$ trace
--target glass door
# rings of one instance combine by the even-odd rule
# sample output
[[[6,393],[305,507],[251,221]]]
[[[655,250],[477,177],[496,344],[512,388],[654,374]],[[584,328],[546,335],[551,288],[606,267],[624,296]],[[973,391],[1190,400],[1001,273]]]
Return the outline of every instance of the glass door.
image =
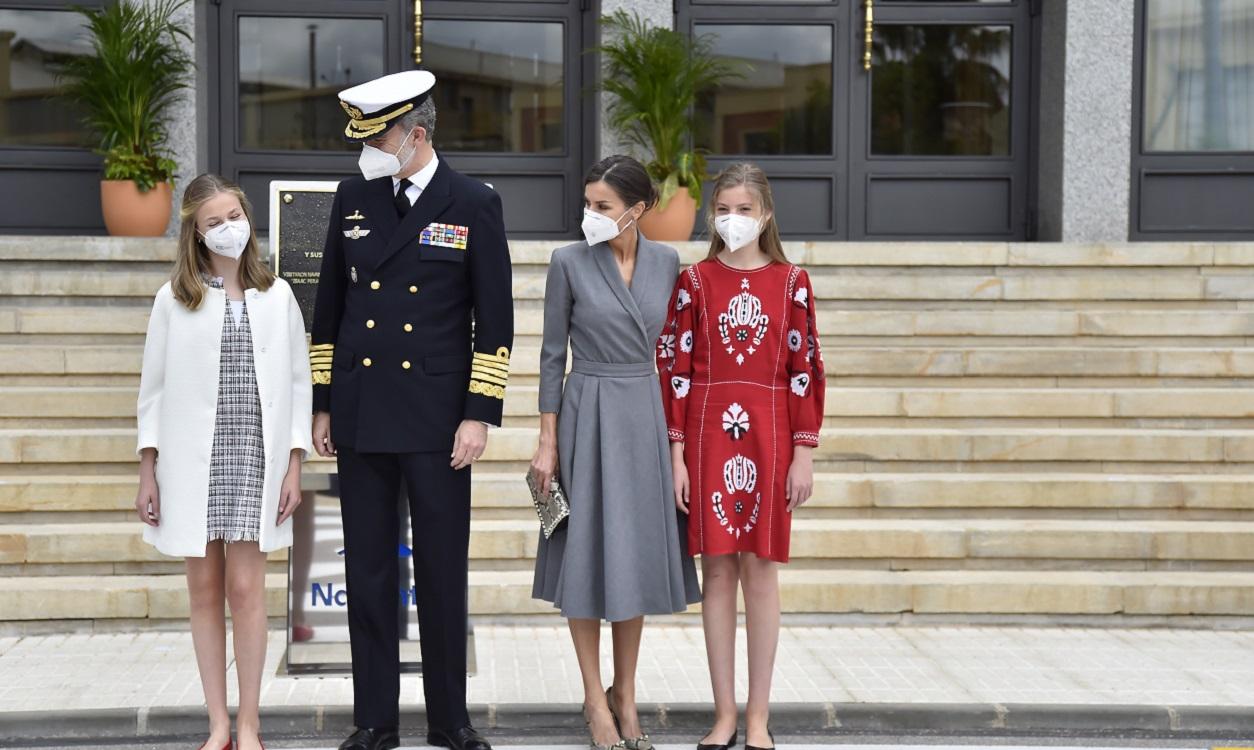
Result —
[[[759,163],[770,175],[782,232],[794,239],[1024,239],[1028,234],[1028,169],[1031,157],[1031,5],[1030,0],[770,0],[765,4],[736,0],[680,0],[677,28],[711,38],[715,52],[741,73],[698,97],[696,145],[709,150],[712,172],[741,159]]]
[[[569,237],[577,232],[578,184],[586,147],[582,84],[585,68],[583,14],[579,2],[452,2],[445,0],[310,0],[297,6],[283,0],[222,0],[214,32],[219,39],[217,132],[213,134],[221,172],[239,181],[256,203],[258,223],[267,221],[266,187],[272,179],[338,180],[355,173],[358,148],[341,141],[345,118],[336,98],[339,90],[384,74],[417,67],[432,71],[438,78],[435,94],[438,116],[433,140],[439,153],[457,170],[492,184],[503,197],[507,230],[511,236]]]
[[[1024,240],[1030,232],[1027,209],[1030,111],[1031,10],[1029,2],[868,0],[856,9],[855,62],[850,88],[852,107],[850,152],[851,170],[849,235],[851,239],[989,239]]]

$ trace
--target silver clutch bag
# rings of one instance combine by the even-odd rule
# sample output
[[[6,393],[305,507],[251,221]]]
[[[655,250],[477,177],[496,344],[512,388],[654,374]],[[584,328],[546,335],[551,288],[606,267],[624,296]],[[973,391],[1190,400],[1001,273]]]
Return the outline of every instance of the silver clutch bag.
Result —
[[[556,475],[552,477],[550,492],[546,494],[541,492],[532,473],[528,471],[526,475],[526,481],[532,497],[533,504],[540,521],[542,532],[548,540],[567,518],[570,512],[568,500]]]

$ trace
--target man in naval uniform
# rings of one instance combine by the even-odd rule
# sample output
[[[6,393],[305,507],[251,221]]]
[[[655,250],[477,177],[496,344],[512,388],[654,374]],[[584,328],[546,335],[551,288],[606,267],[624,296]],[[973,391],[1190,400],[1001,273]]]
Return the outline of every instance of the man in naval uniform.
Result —
[[[397,500],[402,481],[408,496],[429,744],[461,750],[490,750],[489,744],[471,727],[466,705],[467,578],[472,464],[484,452],[489,425],[500,425],[513,333],[511,268],[499,197],[488,185],[455,172],[432,149],[436,112],[429,95],[436,79],[427,71],[407,71],[349,88],[338,95],[348,117],[345,140],[362,144],[361,175],[340,182],[332,207],[317,293],[311,341],[315,446],[322,456],[336,455],[340,478],[356,731],[340,746],[341,750],[376,750],[399,747],[399,686]]]

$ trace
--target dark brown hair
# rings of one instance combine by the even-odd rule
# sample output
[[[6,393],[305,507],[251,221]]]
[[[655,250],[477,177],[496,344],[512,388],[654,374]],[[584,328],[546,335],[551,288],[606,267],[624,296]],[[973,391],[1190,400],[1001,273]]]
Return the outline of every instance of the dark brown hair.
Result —
[[[604,181],[625,204],[629,208],[643,201],[646,212],[656,204],[658,197],[657,190],[643,165],[631,156],[616,154],[605,158],[595,163],[589,170],[585,178],[584,185]]]
[[[759,239],[759,247],[773,261],[786,264],[790,262],[785,255],[776,220],[772,192],[765,172],[755,164],[744,162],[730,165],[721,171],[715,178],[706,218],[711,243],[707,259],[714,259],[726,246],[722,238],[715,229],[716,214],[714,210],[719,194],[724,190],[743,185],[757,198],[764,215],[769,214],[769,218],[765,221]]]
[[[205,202],[222,193],[231,193],[238,198],[243,212],[250,225],[250,236],[240,260],[240,276],[244,287],[267,291],[274,282],[275,275],[261,260],[255,233],[251,203],[238,185],[216,174],[205,173],[190,182],[184,192],[180,211],[181,225],[176,262],[172,275],[172,290],[176,299],[192,311],[198,309],[203,300],[206,287],[202,277],[210,274],[212,268],[208,249],[198,237],[196,225],[196,214]]]

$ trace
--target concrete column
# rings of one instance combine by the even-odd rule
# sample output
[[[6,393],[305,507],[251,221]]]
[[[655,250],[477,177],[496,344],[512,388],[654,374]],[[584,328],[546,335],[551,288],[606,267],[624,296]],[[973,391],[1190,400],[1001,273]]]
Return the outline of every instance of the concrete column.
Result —
[[[1128,240],[1132,135],[1134,18],[1132,2],[1111,3],[1106,0],[1048,0],[1044,3],[1042,33],[1040,179],[1039,188],[1040,236],[1042,240],[1077,242],[1124,242]]]
[[[168,131],[169,135],[168,148],[179,167],[174,181],[171,216],[166,236],[177,236],[180,225],[179,209],[183,191],[191,180],[204,169],[207,162],[207,139],[203,123],[211,114],[203,104],[198,107],[198,99],[203,99],[207,91],[208,68],[206,49],[197,50],[195,42],[183,40],[196,63],[196,68],[192,73],[191,88],[183,91],[179,101],[169,112]],[[180,26],[188,31],[193,40],[205,37],[205,3],[189,3],[177,14],[176,19]]]
[[[629,14],[634,11],[650,25],[673,29],[674,16],[672,0],[603,0],[600,4],[602,16],[609,16],[621,9],[626,10]],[[600,159],[616,153],[629,153],[627,145],[620,142],[615,132],[607,126],[607,110],[611,96],[603,92],[599,95],[600,107],[598,122],[599,138],[597,152]],[[642,160],[650,155],[644,154],[633,154]],[[598,28],[597,37],[599,46],[602,29]],[[598,84],[603,73],[598,70]]]

